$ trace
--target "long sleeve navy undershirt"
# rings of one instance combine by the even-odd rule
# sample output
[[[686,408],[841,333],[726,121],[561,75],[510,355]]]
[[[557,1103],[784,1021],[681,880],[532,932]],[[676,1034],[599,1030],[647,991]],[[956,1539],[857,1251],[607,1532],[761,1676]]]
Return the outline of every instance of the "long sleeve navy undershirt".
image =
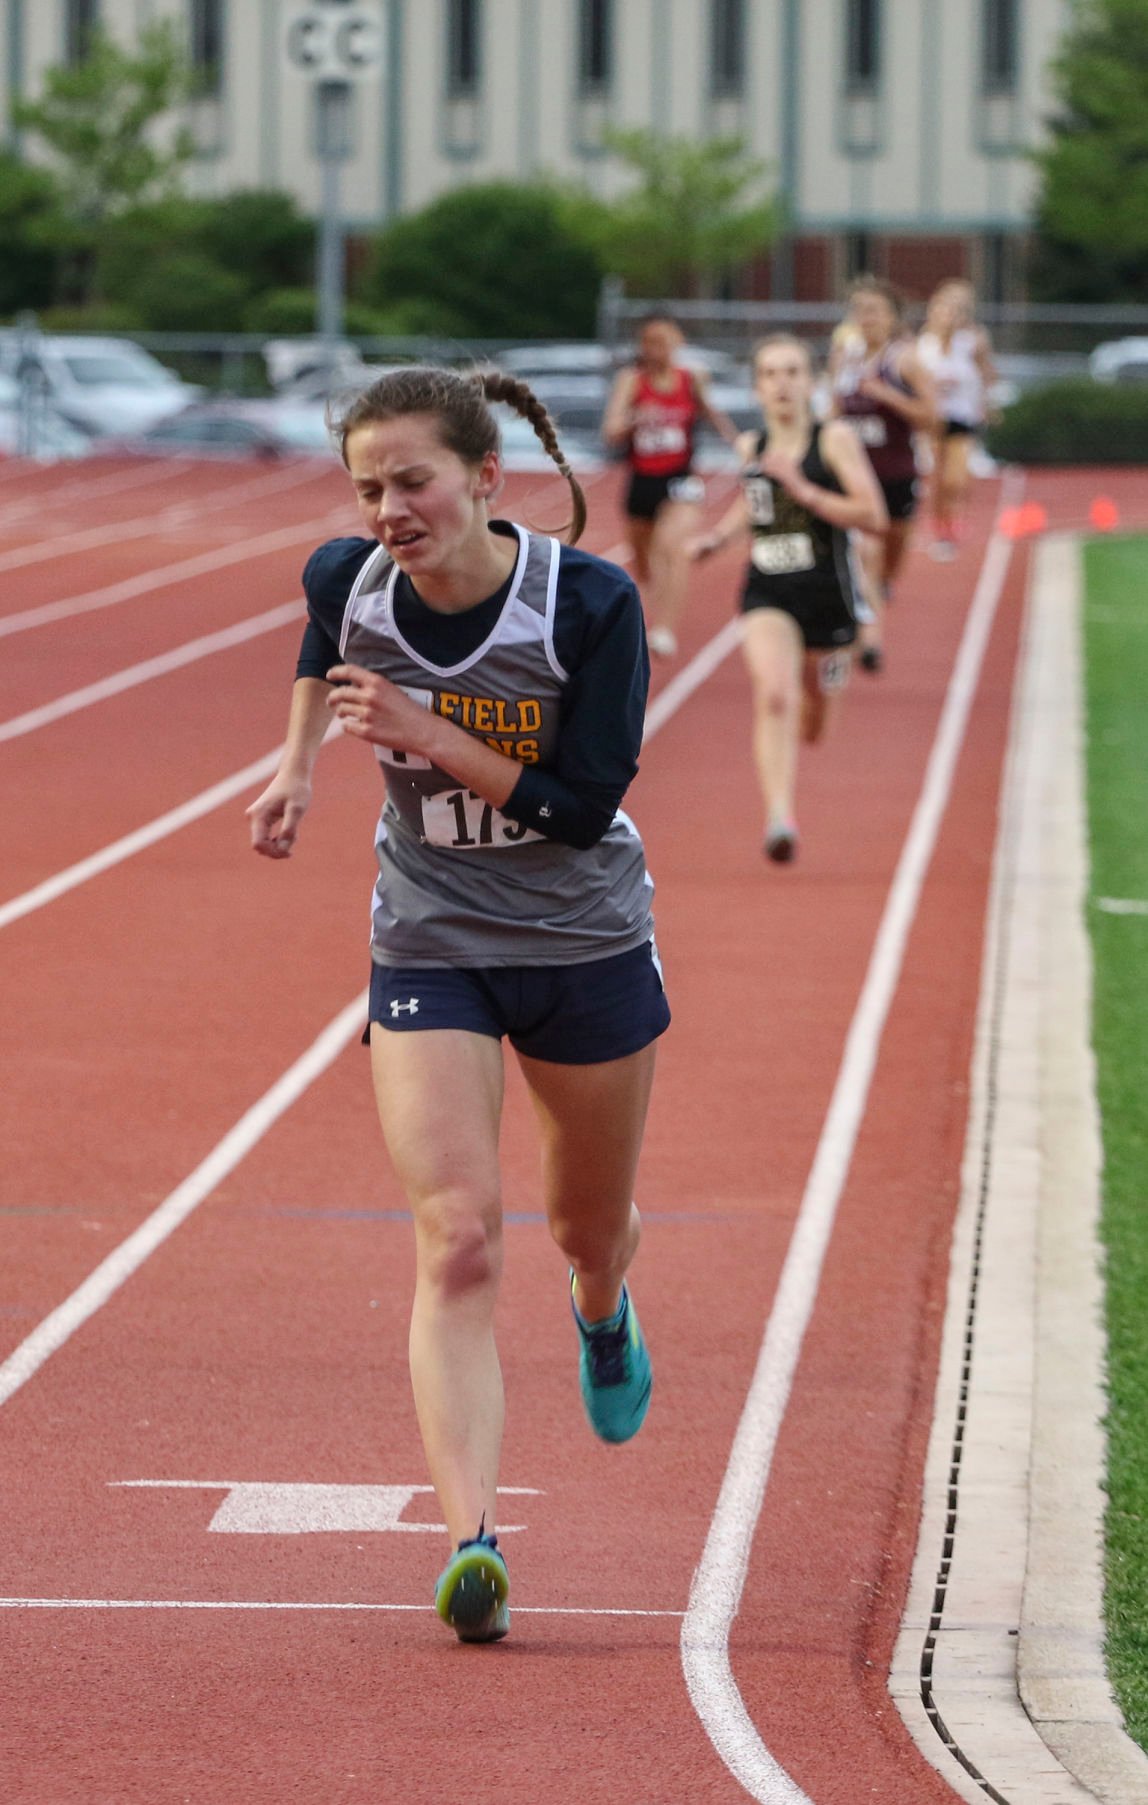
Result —
[[[555,655],[571,678],[563,692],[556,757],[549,768],[524,766],[502,813],[552,839],[585,850],[605,834],[638,768],[650,668],[640,603],[634,584],[621,570],[591,555],[563,547],[554,628]],[[326,678],[331,667],[341,661],[338,645],[349,590],[374,542],[358,538],[329,541],[310,557],[303,576],[308,613],[296,676]],[[492,597],[459,613],[440,613],[421,602],[408,579],[400,574],[394,597],[396,623],[409,645],[430,664],[447,671],[471,655],[491,632],[509,591],[509,580]]]

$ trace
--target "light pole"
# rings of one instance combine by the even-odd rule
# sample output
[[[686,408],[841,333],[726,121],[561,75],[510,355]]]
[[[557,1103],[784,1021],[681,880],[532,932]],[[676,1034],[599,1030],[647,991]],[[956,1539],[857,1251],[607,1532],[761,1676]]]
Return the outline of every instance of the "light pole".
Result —
[[[351,156],[353,144],[353,84],[376,72],[382,53],[382,27],[379,0],[310,0],[310,4],[296,7],[285,16],[284,51],[290,69],[311,78],[314,150],[321,169],[316,278],[318,334],[327,339],[340,337],[343,333],[345,280],[344,241],[339,178],[340,165]]]

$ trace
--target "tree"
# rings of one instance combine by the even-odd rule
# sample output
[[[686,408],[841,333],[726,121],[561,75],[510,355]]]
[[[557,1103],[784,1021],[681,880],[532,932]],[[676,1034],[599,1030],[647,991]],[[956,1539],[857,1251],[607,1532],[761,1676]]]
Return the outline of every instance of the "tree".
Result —
[[[496,182],[449,191],[417,214],[399,219],[378,238],[359,298],[389,311],[401,309],[409,331],[495,337],[588,336],[593,332],[602,268],[594,250],[566,226],[564,201],[550,188]]]
[[[58,200],[56,183],[47,171],[28,167],[9,152],[0,151],[0,316],[44,306],[52,297],[55,273],[55,253],[51,245],[51,223],[57,214]]]
[[[123,50],[103,29],[92,32],[86,57],[77,65],[52,67],[46,74],[43,94],[38,100],[19,102],[13,109],[14,124],[40,138],[51,152],[62,196],[57,238],[73,254],[84,299],[91,293],[97,237],[105,221],[130,207],[175,190],[179,169],[194,152],[189,132],[174,126],[161,135],[156,124],[191,93],[190,68],[180,49],[173,21],[154,21],[141,28],[135,53]]]
[[[765,191],[768,166],[749,157],[740,139],[696,140],[663,136],[645,129],[607,131],[604,144],[639,176],[638,183],[613,204],[593,203],[571,197],[570,203],[606,269],[622,278],[633,293],[651,296],[687,296],[766,249],[781,229],[782,217],[778,200]]]
[[[1036,214],[1038,241],[1033,270],[1033,287],[1043,298],[1071,301],[1144,300],[1148,292],[1148,9],[1142,0],[1077,0],[1073,20],[1051,69],[1058,108],[1049,122],[1050,142],[1035,156],[1043,178]]]

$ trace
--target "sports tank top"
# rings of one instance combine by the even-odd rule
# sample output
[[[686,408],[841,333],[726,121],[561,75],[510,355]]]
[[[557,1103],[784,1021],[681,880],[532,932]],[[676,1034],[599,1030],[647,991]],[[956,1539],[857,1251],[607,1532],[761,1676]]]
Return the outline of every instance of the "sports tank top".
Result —
[[[674,367],[672,387],[664,390],[654,385],[643,371],[639,373],[631,404],[633,417],[630,446],[630,464],[636,475],[671,476],[687,473],[692,462],[694,429],[699,412],[694,384],[688,371]]]
[[[937,334],[928,332],[921,335],[917,345],[922,361],[933,377],[937,390],[939,410],[943,419],[967,426],[978,426],[983,423],[985,412],[984,383],[976,358],[978,335],[972,328],[961,328],[953,332],[946,347]]]
[[[867,351],[863,342],[848,342],[836,377],[835,394],[839,413],[849,419],[866,449],[879,480],[893,482],[913,479],[917,473],[912,427],[906,418],[895,409],[860,392],[860,383],[875,377],[908,396],[913,392],[899,375],[893,346],[887,344],[873,357]]]
[[[621,809],[597,845],[577,850],[512,820],[421,755],[375,746],[385,778],[386,798],[376,833],[377,878],[372,913],[372,957],[383,964],[445,966],[576,964],[629,950],[651,938],[651,885],[638,832]],[[397,567],[381,545],[368,553],[348,595],[339,644],[342,657],[383,675],[417,701],[525,764],[552,765],[560,731],[563,694],[570,680],[554,651],[554,615],[561,602],[561,544],[514,526],[519,552],[506,601],[488,637],[470,656],[448,669],[431,664],[406,641],[394,618]],[[603,565],[603,582],[613,581],[609,566]]]
[[[741,470],[740,478],[748,505],[752,536],[747,587],[782,600],[788,596],[837,594],[851,613],[856,611],[855,587],[847,533],[799,503],[781,484],[763,474],[759,463],[768,445],[768,434],[760,432],[753,457]],[[836,493],[844,492],[834,472],[827,465],[821,453],[821,425],[816,425],[800,467],[809,482]]]

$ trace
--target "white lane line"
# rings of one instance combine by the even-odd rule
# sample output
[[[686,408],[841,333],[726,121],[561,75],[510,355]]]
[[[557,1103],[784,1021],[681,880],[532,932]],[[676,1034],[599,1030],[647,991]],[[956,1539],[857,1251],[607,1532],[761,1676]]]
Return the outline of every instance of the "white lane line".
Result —
[[[0,1597],[0,1609],[18,1610],[23,1609],[63,1610],[252,1611],[431,1613],[434,1605],[369,1602],[312,1602],[247,1600],[231,1601],[22,1597]],[[638,1608],[523,1606],[515,1604],[513,1608],[516,1615],[681,1619],[682,1611]]]
[[[246,766],[181,804],[58,873],[0,906],[0,930],[204,816],[252,786],[270,777],[276,771],[283,749],[281,745],[270,753]],[[340,730],[336,722],[333,731]]]
[[[1116,915],[1139,916],[1148,915],[1148,900],[1138,899],[1122,899],[1107,897],[1096,897],[1094,901],[1096,908],[1104,912]]]
[[[0,554],[0,573],[134,538],[162,536],[166,530],[184,525],[207,513],[225,509],[288,490],[315,479],[317,472],[309,467],[259,478],[244,484],[227,486],[211,492],[201,500],[186,502],[147,516],[42,539]]]
[[[653,736],[701,684],[706,681],[740,642],[742,637],[742,621],[740,616],[730,620],[661,691],[647,712],[643,743]]]
[[[993,532],[966,621],[917,804],[891,886],[771,1312],[702,1556],[693,1580],[681,1637],[681,1658],[691,1700],[720,1757],[760,1805],[810,1805],[809,1799],[765,1746],[748,1713],[732,1671],[728,1637],[738,1611],[775,1448],[818,1289],[821,1271],[869,1092],[883,1030],[900,975],[905,950],[944,813],[1011,554],[1012,542]],[[1000,508],[1015,504],[1024,477],[1008,472],[1001,487]]]
[[[111,471],[100,478],[90,478],[85,482],[66,482],[55,488],[45,488],[0,507],[0,532],[30,515],[42,516],[50,509],[75,499],[85,504],[93,497],[99,499],[126,488],[142,488],[162,479],[173,480],[188,468],[189,460],[181,459],[174,463],[140,471],[135,469]]]
[[[239,1164],[277,1121],[333,1063],[365,1023],[369,993],[365,990],[335,1016],[310,1047],[242,1117],[192,1173],[16,1348],[0,1367],[0,1406],[7,1402],[72,1335],[97,1312]]]
[[[123,669],[106,678],[59,697],[50,702],[0,723],[0,742],[15,739],[123,692],[221,651],[227,650],[301,619],[305,611],[303,600],[297,599],[213,633],[196,638],[167,652]]]
[[[308,539],[318,543],[329,528],[346,522],[346,509],[337,509],[326,515],[251,538],[236,546],[219,548],[87,592],[0,617],[0,638],[116,604],[239,563],[283,549]]]

